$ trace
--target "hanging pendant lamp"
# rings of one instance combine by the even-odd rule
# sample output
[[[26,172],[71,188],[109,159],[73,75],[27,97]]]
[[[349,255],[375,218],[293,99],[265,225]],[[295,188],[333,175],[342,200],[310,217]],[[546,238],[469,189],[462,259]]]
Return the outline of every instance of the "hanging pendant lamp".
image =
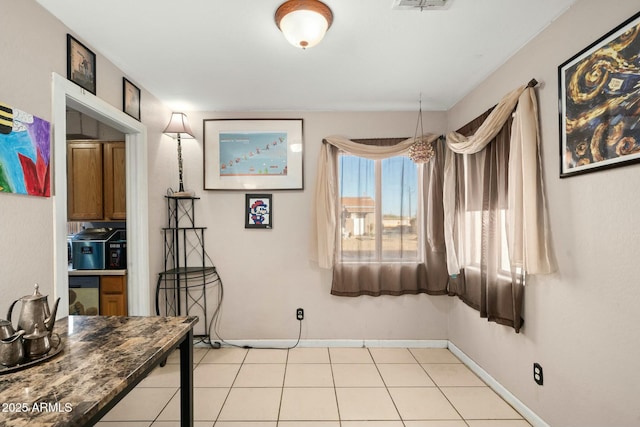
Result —
[[[318,0],[289,0],[279,6],[275,14],[275,21],[277,26],[283,33],[286,39],[294,46],[304,49],[315,46],[320,42],[331,25],[333,20],[333,15],[331,9],[325,4]]]
[[[428,137],[424,133],[422,121],[421,98],[420,96],[419,112],[418,119],[414,136],[414,142],[409,151],[409,156],[414,163],[428,163],[435,154],[432,143],[428,141]],[[418,135],[418,127],[420,127],[420,135]]]

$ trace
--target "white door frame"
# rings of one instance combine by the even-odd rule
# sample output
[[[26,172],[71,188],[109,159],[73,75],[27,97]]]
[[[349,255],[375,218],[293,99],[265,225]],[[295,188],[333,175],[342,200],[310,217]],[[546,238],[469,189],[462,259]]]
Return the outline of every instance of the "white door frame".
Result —
[[[57,318],[67,316],[69,307],[68,294],[67,227],[67,187],[66,130],[66,111],[69,107],[95,119],[125,134],[126,138],[126,175],[127,231],[127,282],[128,314],[132,316],[149,315],[151,310],[150,297],[148,231],[148,186],[147,163],[147,135],[146,128],[143,124],[58,74],[52,73],[53,148],[53,227],[55,298],[60,297],[60,301]]]

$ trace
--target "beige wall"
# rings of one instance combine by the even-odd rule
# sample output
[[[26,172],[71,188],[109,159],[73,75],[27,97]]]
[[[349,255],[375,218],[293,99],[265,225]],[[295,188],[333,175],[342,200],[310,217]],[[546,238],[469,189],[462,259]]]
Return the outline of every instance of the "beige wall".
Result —
[[[225,293],[220,332],[224,339],[296,339],[299,332],[294,310],[298,307],[306,309],[302,335],[302,339],[447,339],[447,314],[451,298],[440,296],[366,297],[352,298],[330,296],[331,272],[317,268],[309,259],[310,223],[318,156],[322,137],[337,134],[353,138],[414,136],[416,113],[328,113],[306,112],[219,114],[221,113],[189,113],[196,140],[183,140],[183,153],[185,168],[185,188],[193,189],[201,199],[196,202],[196,223],[207,228],[206,239],[207,250],[223,279]],[[304,136],[304,191],[265,191],[273,194],[274,226],[272,230],[245,230],[243,213],[246,192],[203,191],[202,150],[203,118],[303,118]],[[164,226],[166,220],[164,195],[168,186],[177,188],[176,144],[168,138],[160,147],[150,147],[150,158],[156,159],[149,168],[152,176],[170,175],[170,182],[150,180],[150,222],[151,272],[160,271],[162,266],[162,234],[154,232]],[[437,132],[444,132],[445,113],[424,113],[425,128]]]
[[[0,69],[0,101],[49,121],[52,121],[52,72],[66,77],[66,35],[69,31],[66,27],[32,0],[18,1],[0,0],[0,39],[2,43],[3,60]],[[54,292],[53,256],[54,196],[48,198],[2,193],[0,197],[0,298],[0,318],[4,318],[10,302],[19,297],[32,292],[34,283],[40,283],[41,293],[53,296]],[[97,54],[97,96],[119,109],[122,105],[122,78],[124,74],[92,47],[87,46]],[[149,145],[157,145],[164,123],[156,123],[156,117],[168,116],[167,109],[142,87],[142,121],[148,128]]]
[[[640,206],[637,190],[640,164],[559,180],[559,142],[557,96],[557,66],[639,11],[640,2],[628,0],[610,1],[580,0],[557,20],[448,113],[449,128],[455,129],[484,111],[510,90],[534,77],[541,83],[538,91],[540,114],[544,176],[554,245],[559,265],[559,273],[528,280],[525,298],[525,323],[521,333],[516,336],[511,330],[479,319],[478,314],[459,301],[453,303],[449,318],[449,339],[553,427],[640,426],[640,375],[636,367],[640,352],[640,327],[637,304],[640,299],[638,256],[640,252],[640,230],[637,219]],[[540,388],[532,379],[532,362],[542,363],[546,383]]]
[[[0,101],[47,120],[51,120],[51,70],[57,70],[61,74],[66,71],[65,54],[65,28],[32,2],[14,2],[2,0],[0,7],[3,11],[0,15],[0,36],[5,54],[0,71],[1,90]],[[0,317],[4,318],[9,302],[33,289],[33,283],[38,282],[44,292],[52,292],[53,262],[51,251],[53,246],[52,221],[52,199],[2,193],[0,199],[0,293],[2,297],[0,307]],[[49,32],[42,34],[41,27],[50,28]],[[61,34],[59,40],[48,34]],[[18,19],[19,15],[26,19]],[[6,13],[10,8],[12,13]]]

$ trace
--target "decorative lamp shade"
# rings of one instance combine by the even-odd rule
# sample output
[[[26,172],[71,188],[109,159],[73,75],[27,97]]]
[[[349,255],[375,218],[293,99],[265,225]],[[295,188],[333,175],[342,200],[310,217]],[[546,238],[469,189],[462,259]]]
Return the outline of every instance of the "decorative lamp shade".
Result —
[[[414,138],[414,142],[409,151],[409,158],[415,163],[425,163],[429,162],[435,153],[431,142],[428,141],[429,138],[424,134],[422,116],[422,110],[421,106],[422,102],[422,94],[420,94],[419,113]],[[418,136],[418,129],[420,129],[420,136]]]
[[[431,142],[427,142],[427,138],[425,136],[421,136],[416,139],[414,143],[410,148],[409,152],[409,156],[414,163],[425,163],[429,162],[434,155],[434,150]]]
[[[279,7],[275,15],[276,24],[283,33],[286,39],[294,46],[304,49],[317,45],[323,38],[326,32],[332,23],[333,17],[332,13],[329,7],[323,3],[317,0],[288,0]]]
[[[178,112],[173,112],[169,123],[163,132],[163,133],[168,134],[187,134],[193,138],[194,136],[189,124],[187,117],[184,113]]]

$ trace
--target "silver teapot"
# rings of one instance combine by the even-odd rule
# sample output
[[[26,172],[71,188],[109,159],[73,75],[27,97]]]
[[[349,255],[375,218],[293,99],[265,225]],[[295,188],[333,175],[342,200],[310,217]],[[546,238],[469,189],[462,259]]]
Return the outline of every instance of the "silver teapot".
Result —
[[[7,318],[9,322],[12,322],[12,312],[15,305],[18,301],[22,302],[21,310],[19,316],[17,330],[23,330],[26,335],[33,334],[36,325],[40,325],[50,334],[55,323],[55,317],[60,299],[61,298],[57,298],[52,311],[49,307],[46,295],[42,295],[39,291],[39,284],[34,284],[35,289],[33,294],[22,297],[12,303],[8,311]]]

